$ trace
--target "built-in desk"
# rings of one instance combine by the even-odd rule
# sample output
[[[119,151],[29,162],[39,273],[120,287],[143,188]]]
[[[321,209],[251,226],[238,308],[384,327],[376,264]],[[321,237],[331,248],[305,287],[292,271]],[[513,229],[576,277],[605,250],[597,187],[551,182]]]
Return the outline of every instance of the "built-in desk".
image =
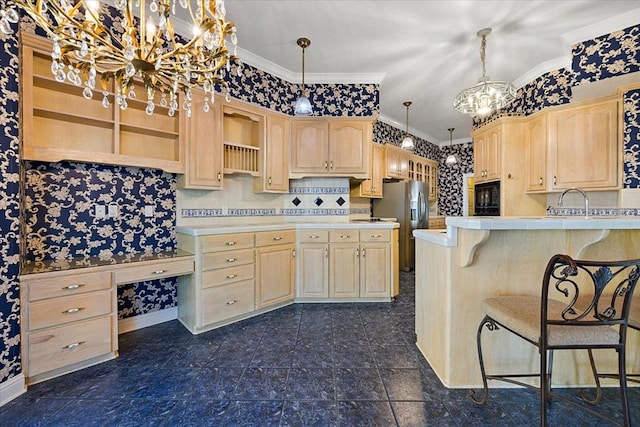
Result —
[[[640,217],[609,218],[551,217],[447,217],[447,230],[416,230],[416,329],[418,346],[446,387],[480,387],[482,383],[479,369],[476,346],[477,328],[484,315],[480,307],[481,301],[487,297],[501,295],[540,295],[543,273],[548,260],[556,253],[564,253],[578,259],[607,260],[640,258]],[[486,369],[499,366],[510,372],[537,372],[539,365],[537,348],[504,331],[482,335]],[[593,384],[586,351],[558,352],[554,359],[554,383],[560,385]],[[640,368],[640,335],[636,331],[629,331],[630,349],[627,355],[628,366]],[[610,352],[595,353],[598,366],[604,371],[615,372],[616,356]]]
[[[21,322],[23,371],[28,385],[105,361],[116,357],[118,353],[117,326],[117,285],[189,274],[194,271],[194,256],[186,251],[171,251],[148,254],[130,254],[125,256],[25,263],[20,276],[21,289],[20,294],[22,311]]]

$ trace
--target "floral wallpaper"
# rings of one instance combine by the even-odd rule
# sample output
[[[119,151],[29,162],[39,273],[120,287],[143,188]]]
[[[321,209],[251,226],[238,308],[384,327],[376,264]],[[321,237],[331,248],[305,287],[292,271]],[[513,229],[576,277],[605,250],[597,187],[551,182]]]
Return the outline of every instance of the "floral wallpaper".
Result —
[[[623,188],[640,188],[640,89],[627,91],[623,96],[624,112],[623,145],[623,154],[624,158],[623,165],[624,169]]]
[[[0,384],[21,373],[20,334],[20,309],[18,275],[19,275],[20,243],[19,227],[20,221],[20,172],[18,152],[19,148],[19,132],[18,75],[19,63],[17,38],[4,36],[0,34],[4,48],[0,56],[0,91],[0,119],[3,131],[0,135],[0,213],[0,254],[2,261],[0,265]]]
[[[405,131],[378,120],[373,125],[373,142],[384,144],[389,143],[399,146],[405,135]],[[436,161],[439,155],[438,150],[438,146],[424,139],[411,135],[415,143],[414,153],[422,157]]]
[[[575,44],[572,48],[572,68],[576,76],[576,84],[597,81],[612,77],[640,71],[640,24],[601,36],[594,39]]]
[[[447,216],[461,216],[463,213],[463,174],[468,173],[473,173],[474,166],[473,147],[473,143],[465,143],[441,147],[438,159],[438,211],[440,215]],[[449,154],[454,154],[459,162],[453,165],[446,165],[445,161]]]

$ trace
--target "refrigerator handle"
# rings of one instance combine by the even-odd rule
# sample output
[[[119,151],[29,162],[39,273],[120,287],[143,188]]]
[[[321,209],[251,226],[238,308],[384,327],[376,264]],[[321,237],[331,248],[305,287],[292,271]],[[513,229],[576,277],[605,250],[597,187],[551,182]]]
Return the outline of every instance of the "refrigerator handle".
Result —
[[[419,225],[423,220],[422,213],[422,192],[420,191],[418,191],[417,210],[417,221]]]

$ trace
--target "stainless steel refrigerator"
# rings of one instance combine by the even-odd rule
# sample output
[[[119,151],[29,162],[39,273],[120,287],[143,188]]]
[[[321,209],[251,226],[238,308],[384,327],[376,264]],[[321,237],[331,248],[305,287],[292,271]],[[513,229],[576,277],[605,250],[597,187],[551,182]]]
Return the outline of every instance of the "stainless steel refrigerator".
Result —
[[[406,271],[415,267],[415,242],[412,232],[416,229],[428,229],[428,184],[416,181],[398,181],[383,183],[383,199],[374,199],[372,213],[373,217],[394,217],[400,225],[399,234],[399,268]]]

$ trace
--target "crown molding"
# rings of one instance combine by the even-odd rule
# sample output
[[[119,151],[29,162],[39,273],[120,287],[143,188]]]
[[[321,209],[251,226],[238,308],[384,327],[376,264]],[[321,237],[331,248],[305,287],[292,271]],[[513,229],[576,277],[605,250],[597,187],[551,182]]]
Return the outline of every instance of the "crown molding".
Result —
[[[561,37],[564,49],[571,52],[573,45],[582,42],[589,40],[620,30],[636,25],[640,22],[640,8],[625,13],[593,24],[579,29],[562,34]]]
[[[394,127],[402,131],[404,131],[406,127],[406,124],[397,122],[397,121],[385,115],[379,114],[378,120],[389,125]],[[436,140],[436,138],[421,131],[415,129],[409,126],[409,133],[414,136],[418,137],[427,141],[431,143]]]
[[[513,81],[514,86],[519,89],[533,81],[547,72],[558,70],[564,67],[571,71],[572,64],[570,55],[561,57],[546,61],[538,65]]]

